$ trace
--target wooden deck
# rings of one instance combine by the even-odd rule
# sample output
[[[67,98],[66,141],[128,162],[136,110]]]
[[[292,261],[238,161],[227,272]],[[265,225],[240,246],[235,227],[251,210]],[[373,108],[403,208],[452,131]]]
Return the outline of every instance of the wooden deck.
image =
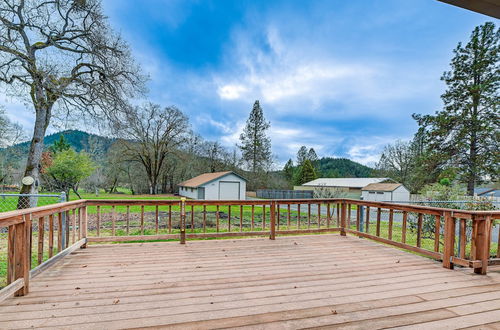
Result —
[[[334,235],[310,235],[306,236],[280,237],[273,241],[266,239],[245,239],[190,241],[184,246],[177,242],[94,245],[72,254],[31,281],[30,293],[24,297],[7,299],[0,306],[0,328],[74,328],[106,329],[148,327],[166,327],[184,329],[229,328],[290,329],[315,327],[373,329],[395,327],[422,329],[449,329],[473,327],[484,329],[500,329],[500,273],[492,271],[486,275],[475,275],[469,270],[446,270],[440,263],[364,239]]]

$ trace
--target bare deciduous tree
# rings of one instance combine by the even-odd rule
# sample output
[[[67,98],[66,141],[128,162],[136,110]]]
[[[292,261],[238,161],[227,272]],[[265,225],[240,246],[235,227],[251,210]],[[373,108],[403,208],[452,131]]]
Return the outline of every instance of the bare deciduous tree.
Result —
[[[142,90],[144,79],[130,55],[129,47],[121,37],[112,31],[102,11],[100,0],[55,0],[47,1],[25,0],[3,0],[0,4],[0,83],[7,88],[9,93],[20,98],[33,106],[35,114],[35,124],[25,174],[38,180],[45,133],[48,126],[54,116],[68,117],[80,114],[89,115],[101,118],[113,118],[124,100]],[[37,185],[22,187],[21,193],[37,193]]]
[[[12,122],[5,114],[5,110],[0,107],[0,148],[5,148],[6,146],[15,144],[20,142],[24,137],[24,132],[22,127],[20,124]]]
[[[10,145],[16,144],[21,141],[24,137],[24,132],[22,127],[20,124],[12,122],[5,114],[5,111],[0,107],[0,148],[4,148]],[[8,159],[14,157],[10,157],[3,152],[0,155],[0,184],[4,184],[4,183],[15,165],[17,165],[16,162]]]
[[[414,146],[412,142],[405,142],[397,139],[394,144],[390,144],[385,147],[378,164],[377,163],[377,168],[387,174],[392,176],[397,181],[405,185],[409,185],[412,173],[416,165],[416,154]]]
[[[142,164],[147,174],[151,194],[157,194],[159,181],[167,156],[177,152],[180,148],[187,140],[190,134],[188,119],[180,110],[174,107],[168,107],[162,108],[158,105],[150,103],[140,107],[126,110],[124,117],[121,122],[117,123],[116,129],[119,136],[123,138],[122,142],[129,160],[136,161]]]

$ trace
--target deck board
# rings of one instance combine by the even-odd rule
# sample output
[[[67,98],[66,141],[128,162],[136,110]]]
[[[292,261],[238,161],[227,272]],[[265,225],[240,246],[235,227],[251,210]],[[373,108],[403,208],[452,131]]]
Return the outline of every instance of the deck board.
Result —
[[[109,329],[151,327],[163,327],[185,329],[232,328],[263,329],[332,328],[350,329],[399,327],[408,328],[444,328],[475,327],[496,328],[500,320],[500,274],[495,272],[485,276],[475,275],[467,270],[447,270],[438,262],[364,239],[325,234],[317,235],[280,237],[275,241],[264,239],[246,239],[190,241],[184,246],[176,242],[94,245],[70,255],[31,281],[31,291],[29,296],[9,299],[0,304],[0,328],[104,328]]]

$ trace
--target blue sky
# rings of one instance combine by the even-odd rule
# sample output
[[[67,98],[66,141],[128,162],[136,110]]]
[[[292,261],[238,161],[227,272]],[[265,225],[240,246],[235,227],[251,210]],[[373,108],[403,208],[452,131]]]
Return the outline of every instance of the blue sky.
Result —
[[[189,115],[194,130],[207,139],[219,141],[229,147],[234,146],[254,101],[260,100],[265,116],[271,123],[270,135],[277,165],[293,157],[301,145],[314,147],[320,156],[347,157],[365,164],[374,164],[384,145],[398,139],[410,139],[417,127],[411,118],[412,113],[430,113],[440,108],[444,86],[439,78],[448,65],[453,49],[459,41],[466,41],[475,26],[494,19],[433,0],[402,0],[258,1],[118,0],[104,0],[104,8],[112,26],[128,40],[136,58],[150,77],[148,99],[163,105],[175,105]],[[32,119],[17,117],[29,129]]]

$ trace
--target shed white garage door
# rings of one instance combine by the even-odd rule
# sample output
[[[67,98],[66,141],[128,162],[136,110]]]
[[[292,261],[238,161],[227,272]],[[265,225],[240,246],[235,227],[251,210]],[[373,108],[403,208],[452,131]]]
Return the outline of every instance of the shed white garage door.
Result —
[[[219,199],[224,200],[235,200],[239,199],[240,187],[240,183],[236,182],[220,181],[219,186]]]

